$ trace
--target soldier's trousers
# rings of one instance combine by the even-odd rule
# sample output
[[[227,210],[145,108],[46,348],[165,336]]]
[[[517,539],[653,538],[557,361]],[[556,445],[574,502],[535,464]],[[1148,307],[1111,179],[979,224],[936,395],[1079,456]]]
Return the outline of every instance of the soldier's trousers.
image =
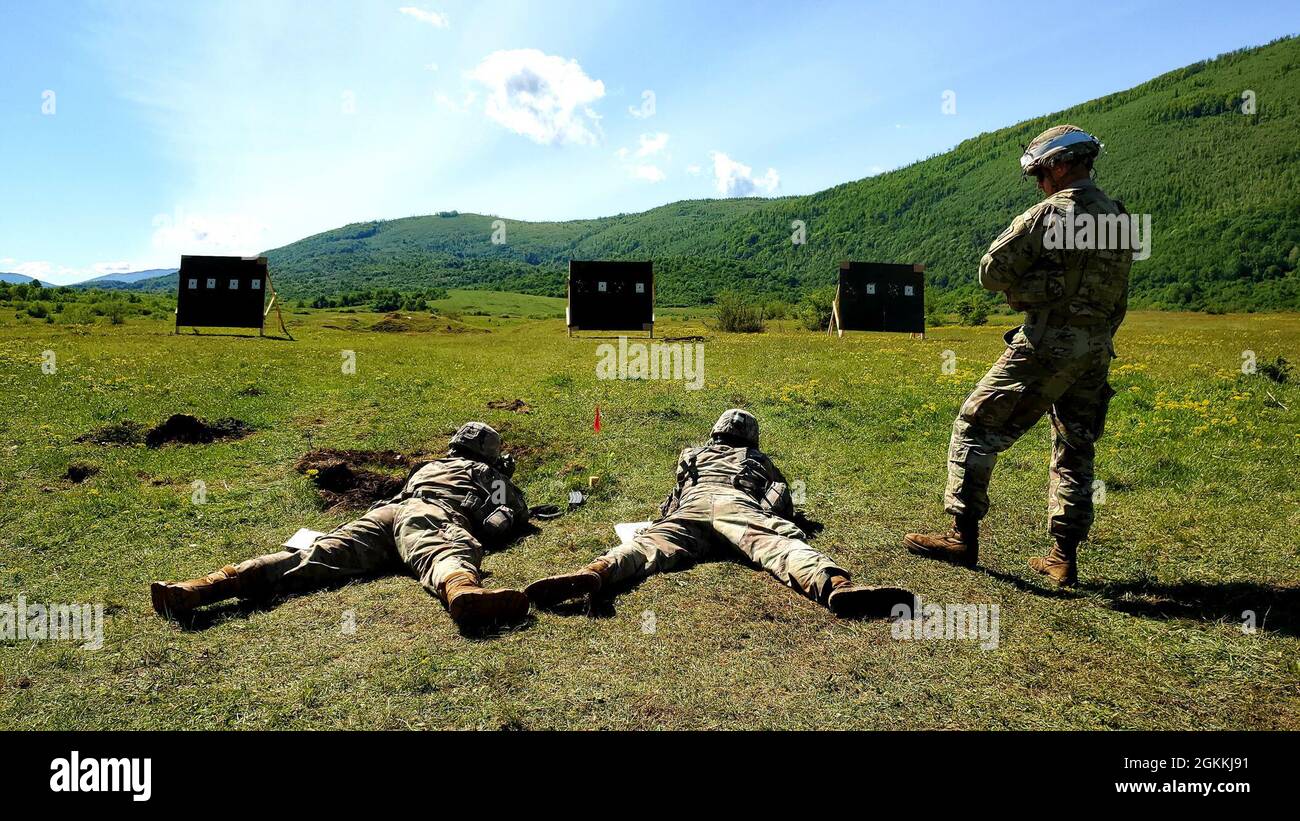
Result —
[[[684,568],[719,550],[728,553],[737,552],[764,569],[785,584],[804,595],[824,603],[829,594],[831,575],[850,575],[830,559],[807,545],[803,531],[791,522],[766,512],[749,496],[733,488],[698,486],[684,493],[676,511],[639,534],[631,543],[614,548],[601,557],[611,564],[611,582],[640,578],[659,572]]]
[[[1052,440],[1048,509],[1052,537],[1064,539],[1085,539],[1094,517],[1093,494],[1095,443],[1102,434],[1109,402],[1114,393],[1107,381],[1111,355],[1109,329],[1048,328],[1041,341],[1032,345],[1021,330],[1008,335],[1008,348],[968,396],[953,427],[948,456],[948,478],[945,499],[947,513],[982,519],[989,509],[988,486],[997,458],[1046,414],[1050,416]]]
[[[241,578],[256,595],[302,592],[409,567],[426,590],[436,596],[449,575],[465,572],[476,578],[484,550],[467,528],[465,520],[437,503],[417,498],[377,503],[365,515],[322,536],[304,551],[283,551],[249,560],[237,566]]]

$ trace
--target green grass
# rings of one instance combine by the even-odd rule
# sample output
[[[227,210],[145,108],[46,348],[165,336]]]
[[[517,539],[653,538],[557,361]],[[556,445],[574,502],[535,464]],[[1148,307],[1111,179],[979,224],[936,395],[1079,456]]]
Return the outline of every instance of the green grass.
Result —
[[[663,321],[657,336],[707,335],[705,389],[692,392],[675,382],[596,381],[596,338],[566,338],[561,322],[467,315],[470,310],[528,315],[553,305],[455,293],[449,298],[482,333],[336,331],[351,315],[317,311],[288,316],[297,341],[171,334],[167,322],[143,319],[82,329],[0,318],[0,371],[4,376],[0,476],[0,586],[4,601],[103,602],[110,612],[105,646],[96,652],[65,642],[0,642],[0,729],[164,728],[1300,728],[1297,580],[1300,521],[1300,388],[1239,375],[1242,350],[1300,360],[1300,317],[1135,313],[1120,335],[1112,413],[1098,463],[1109,492],[1083,556],[1080,592],[1058,595],[1030,575],[1024,559],[1046,545],[1047,427],[1033,429],[998,466],[981,571],[964,570],[911,557],[899,545],[903,531],[940,525],[948,427],[962,399],[1001,348],[1001,327],[936,329],[926,340],[857,333],[836,340],[777,321],[762,335],[718,335],[695,318]],[[408,577],[391,577],[291,599],[265,610],[224,609],[205,630],[183,630],[152,615],[146,588],[155,579],[193,576],[268,551],[301,526],[328,529],[349,514],[320,510],[313,488],[291,465],[309,447],[439,449],[454,426],[472,417],[487,420],[521,451],[519,477],[532,503],[563,502],[566,489],[595,474],[604,478],[592,502],[485,562],[493,585],[515,585],[583,563],[613,542],[613,523],[649,518],[670,485],[678,448],[702,438],[720,411],[737,404],[757,412],[766,446],[790,479],[806,483],[809,513],[827,526],[815,543],[867,581],[910,585],[928,601],[1000,605],[1000,645],[990,652],[964,641],[897,641],[886,622],[842,623],[761,573],[728,560],[654,578],[616,599],[608,618],[541,613],[523,628],[476,640],[459,635],[441,606]],[[156,449],[75,444],[78,434],[117,421],[155,423],[176,412],[243,419],[258,430],[241,441]],[[71,461],[101,468],[81,485],[61,479]],[[491,399],[527,399],[530,415],[486,409]],[[1250,635],[1239,627],[1243,609],[1257,609],[1266,627]],[[342,350],[356,351],[357,374],[340,373]],[[207,504],[190,503],[193,481],[207,483]],[[44,350],[57,354],[57,374],[40,372]],[[955,376],[940,371],[947,350],[958,356]],[[339,630],[346,611],[355,612],[356,633]],[[599,403],[605,430],[590,429]]]
[[[447,299],[432,301],[431,306],[443,313],[477,313],[537,319],[554,318],[563,319],[566,303],[564,299],[509,292],[461,290],[449,290]]]

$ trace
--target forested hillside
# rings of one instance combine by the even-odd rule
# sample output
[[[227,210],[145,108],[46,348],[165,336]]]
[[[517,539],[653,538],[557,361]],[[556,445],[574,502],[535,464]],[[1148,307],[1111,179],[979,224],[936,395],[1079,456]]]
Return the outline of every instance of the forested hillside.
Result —
[[[455,213],[350,225],[268,252],[278,289],[296,299],[361,288],[480,287],[562,297],[568,258],[649,258],[656,263],[658,299],[663,306],[705,303],[723,288],[792,299],[805,289],[833,282],[839,259],[925,263],[933,301],[948,306],[973,291],[977,259],[1006,223],[1040,196],[1016,171],[1021,146],[1048,125],[1070,121],[1097,135],[1107,146],[1097,166],[1099,183],[1135,213],[1152,214],[1153,254],[1133,267],[1135,304],[1198,310],[1300,309],[1300,137],[1300,40],[1291,38],[1181,68],[1131,89],[967,140],[952,150],[897,170],[806,196],[677,202],[639,214],[557,223],[506,222],[507,243],[491,243],[494,216]],[[790,240],[794,219],[807,223],[807,245],[796,246]],[[1254,113],[1242,112],[1249,92],[1253,93]]]

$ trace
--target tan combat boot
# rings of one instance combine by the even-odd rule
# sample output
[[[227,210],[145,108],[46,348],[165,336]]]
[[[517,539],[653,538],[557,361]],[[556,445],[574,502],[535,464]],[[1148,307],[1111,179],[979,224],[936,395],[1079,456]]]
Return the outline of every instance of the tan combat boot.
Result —
[[[953,530],[943,534],[928,534],[910,533],[905,535],[904,542],[908,550],[915,554],[968,567],[976,566],[978,558],[979,527],[978,520],[959,517],[954,520]]]
[[[1067,540],[1057,539],[1051,551],[1045,556],[1029,558],[1028,564],[1032,569],[1051,578],[1057,585],[1063,587],[1077,585],[1077,554],[1078,540]]]
[[[529,601],[523,592],[511,589],[488,590],[483,588],[473,574],[463,572],[450,575],[442,586],[442,597],[453,620],[462,627],[475,628],[494,623],[511,623],[523,620],[528,613]]]
[[[540,608],[551,607],[567,600],[598,592],[608,581],[612,565],[602,559],[598,559],[576,572],[548,577],[534,582],[524,589],[530,601]]]
[[[227,565],[220,570],[201,578],[179,582],[154,582],[151,586],[152,609],[165,618],[180,620],[187,619],[195,608],[238,596],[240,595],[240,580],[235,565]]]
[[[899,605],[904,605],[909,609],[906,615],[909,619],[915,606],[915,595],[910,591],[895,587],[854,585],[847,576],[836,575],[831,578],[831,590],[826,602],[828,608],[839,618],[886,618],[894,615],[894,608]]]

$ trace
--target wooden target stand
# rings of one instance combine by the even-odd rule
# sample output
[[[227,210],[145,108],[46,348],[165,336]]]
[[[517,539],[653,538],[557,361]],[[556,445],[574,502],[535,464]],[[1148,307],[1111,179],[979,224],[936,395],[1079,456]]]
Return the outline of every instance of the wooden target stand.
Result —
[[[285,324],[279,302],[278,293],[275,291],[268,271],[266,279],[268,289],[271,293],[271,297],[263,313],[263,325],[259,330],[259,336],[264,336],[265,320],[273,308],[277,315],[277,320],[280,328],[285,337],[292,341],[293,339]]]

